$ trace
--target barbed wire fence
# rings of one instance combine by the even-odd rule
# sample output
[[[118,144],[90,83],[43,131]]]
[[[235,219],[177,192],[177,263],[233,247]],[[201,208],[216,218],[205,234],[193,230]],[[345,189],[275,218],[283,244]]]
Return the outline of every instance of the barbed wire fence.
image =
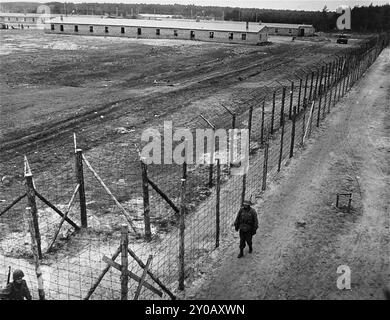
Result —
[[[186,287],[185,279],[195,270],[198,259],[218,246],[229,229],[244,199],[259,196],[267,187],[267,182],[275,177],[298,148],[302,147],[336,104],[362,76],[389,42],[389,34],[382,34],[371,39],[359,47],[351,49],[342,54],[330,56],[312,67],[298,70],[284,79],[271,82],[251,91],[246,101],[231,101],[229,105],[216,102],[214,106],[184,122],[172,122],[172,129],[185,128],[195,135],[197,129],[210,129],[213,134],[219,129],[249,129],[250,135],[249,151],[250,157],[248,171],[242,175],[231,174],[235,164],[229,153],[222,155],[223,147],[220,141],[202,155],[204,163],[183,163],[146,164],[139,152],[142,145],[135,145],[125,139],[118,139],[105,149],[81,150],[82,143],[75,141],[71,159],[56,172],[34,175],[34,168],[30,168],[28,161],[20,156],[19,182],[6,189],[0,209],[0,286],[6,284],[9,270],[23,269],[34,299],[42,298],[42,288],[46,299],[127,299],[133,294],[135,299],[175,298],[175,292]],[[166,147],[163,134],[161,140],[163,155]],[[173,149],[184,141],[177,138],[173,145]],[[165,129],[160,122],[155,128],[161,132]],[[227,145],[233,143],[233,136],[228,136]],[[136,140],[141,141],[139,133],[134,132]],[[110,154],[115,149],[115,160]]]

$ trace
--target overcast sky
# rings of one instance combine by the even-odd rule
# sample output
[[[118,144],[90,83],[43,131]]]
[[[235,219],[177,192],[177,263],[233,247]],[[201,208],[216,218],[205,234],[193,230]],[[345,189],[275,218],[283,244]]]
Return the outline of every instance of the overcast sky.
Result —
[[[148,3],[171,4],[177,3],[180,4],[188,4],[216,6],[224,6],[253,8],[293,9],[291,10],[321,10],[326,5],[330,10],[334,11],[340,5],[348,5],[352,7],[358,5],[368,5],[372,2],[374,5],[389,4],[389,0],[327,0],[260,0],[137,0],[88,0],[74,1],[70,0],[65,2],[81,3],[86,2],[134,3]],[[44,1],[30,0],[23,0],[23,2],[40,2],[44,3]],[[9,1],[0,0],[0,3]],[[58,1],[62,3],[66,1]]]

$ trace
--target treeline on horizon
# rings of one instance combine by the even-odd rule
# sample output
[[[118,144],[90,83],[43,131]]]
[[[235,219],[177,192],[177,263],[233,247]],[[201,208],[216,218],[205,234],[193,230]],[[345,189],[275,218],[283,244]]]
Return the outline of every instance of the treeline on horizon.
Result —
[[[128,18],[135,18],[138,13],[151,14],[160,14],[171,15],[184,18],[214,19],[219,20],[236,21],[265,22],[301,24],[313,24],[317,31],[322,31],[327,32],[336,30],[336,22],[339,15],[335,12],[330,11],[325,7],[320,11],[303,11],[248,8],[186,5],[174,4],[175,5],[152,4],[96,3],[80,3],[80,4],[56,2],[40,3],[14,2],[0,4],[0,10],[4,12],[35,13],[38,6],[44,4],[50,7],[52,14],[104,15],[117,16]],[[359,32],[378,32],[390,30],[390,4],[375,6],[371,4],[370,6],[359,6],[352,8],[351,15],[351,23],[352,31]]]

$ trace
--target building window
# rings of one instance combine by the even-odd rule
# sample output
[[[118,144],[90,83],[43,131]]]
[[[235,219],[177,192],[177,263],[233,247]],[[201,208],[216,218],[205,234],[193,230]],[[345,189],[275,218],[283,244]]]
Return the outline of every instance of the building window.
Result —
[[[141,35],[141,28],[137,28],[137,35]]]
[[[74,32],[78,32],[78,26],[76,24],[74,27]]]
[[[53,24],[51,24],[51,30],[55,30],[55,25]]]
[[[94,31],[93,26],[90,26],[89,29],[90,33],[93,33]]]
[[[25,23],[26,22],[26,18],[24,18]]]
[[[214,32],[210,32],[209,34],[209,38],[214,38]]]
[[[178,34],[177,30],[174,30],[174,37],[177,37],[178,35]]]
[[[64,30],[64,26],[62,25],[60,25],[60,31],[63,32]]]
[[[18,18],[16,18],[16,21],[18,21]]]
[[[275,33],[278,33],[278,28],[275,28]]]
[[[292,33],[292,29],[289,29],[289,33]]]
[[[32,22],[36,21],[35,20],[35,18],[32,18]]]
[[[109,33],[109,29],[108,26],[105,26],[105,33]]]
[[[11,21],[10,17],[8,17],[8,21]]]
[[[191,30],[190,33],[190,38],[193,39],[195,38],[195,32]]]
[[[233,39],[233,33],[229,33],[229,38],[228,36],[229,40],[231,40]]]
[[[242,40],[246,40],[246,34],[244,34],[246,33],[242,34]]]
[[[124,34],[125,32],[125,27],[121,27],[121,34]]]
[[[160,36],[160,29],[156,29],[156,35],[159,36]]]

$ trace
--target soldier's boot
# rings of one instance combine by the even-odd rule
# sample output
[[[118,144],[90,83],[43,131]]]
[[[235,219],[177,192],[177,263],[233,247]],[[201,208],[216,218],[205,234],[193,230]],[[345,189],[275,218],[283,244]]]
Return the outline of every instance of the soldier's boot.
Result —
[[[253,250],[252,246],[249,246],[249,253],[252,253],[253,251]]]
[[[243,249],[240,249],[240,252],[238,256],[236,257],[239,258],[240,258],[244,256]]]

